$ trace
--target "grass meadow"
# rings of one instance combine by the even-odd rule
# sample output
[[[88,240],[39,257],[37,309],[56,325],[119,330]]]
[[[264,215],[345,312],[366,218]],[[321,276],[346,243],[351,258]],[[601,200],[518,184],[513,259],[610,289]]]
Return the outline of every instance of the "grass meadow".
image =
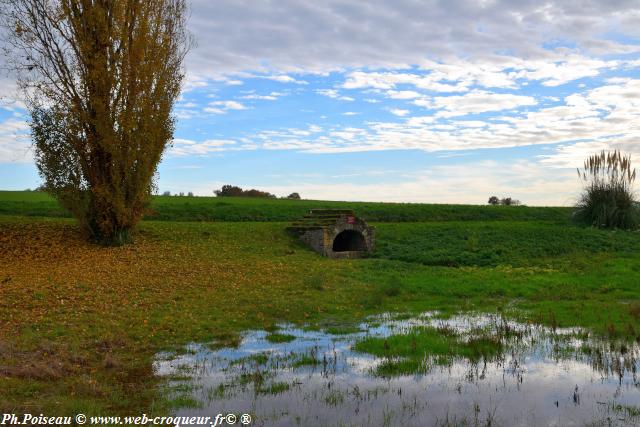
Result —
[[[67,214],[47,195],[36,192],[0,192],[0,408],[3,412],[96,413],[124,413],[163,412],[178,404],[162,393],[162,383],[153,375],[152,360],[157,351],[175,349],[189,342],[210,342],[216,345],[233,344],[244,329],[271,329],[284,322],[315,328],[346,329],[368,315],[385,312],[417,313],[430,310],[452,313],[464,311],[499,312],[514,319],[557,327],[584,326],[602,335],[640,341],[640,232],[598,230],[572,225],[570,208],[361,203],[225,198],[155,197],[135,237],[135,244],[121,247],[101,247],[87,243]],[[368,259],[334,260],[320,257],[286,234],[287,223],[312,208],[348,208],[352,208],[377,228],[377,249]],[[379,343],[370,342],[373,354]],[[285,339],[274,333],[273,340]]]

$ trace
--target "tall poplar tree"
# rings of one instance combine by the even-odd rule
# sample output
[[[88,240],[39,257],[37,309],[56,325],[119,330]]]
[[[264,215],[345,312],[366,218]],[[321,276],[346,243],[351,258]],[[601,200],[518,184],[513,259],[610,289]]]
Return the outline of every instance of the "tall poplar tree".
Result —
[[[193,41],[186,29],[187,11],[185,0],[0,0],[5,49],[9,67],[16,72],[30,116],[36,163],[46,189],[71,211],[92,238],[106,244],[121,244],[130,241],[130,233],[142,216],[153,187],[153,178],[164,151],[172,139],[174,128],[172,108],[179,95],[183,76],[182,62]]]

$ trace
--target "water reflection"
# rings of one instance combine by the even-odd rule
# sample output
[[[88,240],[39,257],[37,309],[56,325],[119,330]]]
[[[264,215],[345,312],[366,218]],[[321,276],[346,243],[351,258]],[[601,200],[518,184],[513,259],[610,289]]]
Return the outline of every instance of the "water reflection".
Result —
[[[551,329],[508,321],[496,316],[468,315],[442,320],[430,312],[414,318],[402,319],[389,315],[373,318],[362,324],[353,332],[342,335],[284,327],[279,332],[286,342],[277,343],[266,331],[246,332],[239,347],[211,350],[205,345],[191,344],[185,353],[180,355],[160,354],[155,364],[156,373],[169,376],[176,394],[187,393],[195,401],[189,407],[176,410],[178,415],[209,415],[221,412],[250,413],[255,417],[252,425],[279,426],[301,425],[306,426],[332,425],[376,426],[485,425],[524,426],[549,425],[606,425],[625,426],[640,425],[640,384],[637,377],[640,351],[638,344],[603,340],[576,329]],[[498,351],[471,357],[455,353],[447,356],[424,353],[413,371],[379,369],[386,363],[412,367],[405,358],[393,354],[389,345],[389,355],[378,357],[354,350],[354,343],[372,338],[382,338],[411,333],[426,327],[435,328],[443,334],[455,334],[455,339],[463,345],[480,336],[489,337],[499,344]]]

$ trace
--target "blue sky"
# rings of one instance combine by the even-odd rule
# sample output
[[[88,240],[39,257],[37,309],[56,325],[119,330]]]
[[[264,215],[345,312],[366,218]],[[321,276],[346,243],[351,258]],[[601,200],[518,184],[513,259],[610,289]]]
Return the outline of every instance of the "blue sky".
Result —
[[[588,154],[604,149],[619,149],[637,156],[640,152],[640,11],[637,2],[429,1],[374,1],[366,3],[344,0],[308,2],[283,1],[193,1],[190,29],[199,43],[185,61],[186,78],[183,93],[173,112],[177,119],[176,135],[159,168],[159,191],[186,192],[208,195],[225,183],[271,191],[282,197],[297,190],[304,198],[484,204],[490,195],[511,196],[531,205],[567,205],[574,202],[580,188],[575,169]],[[0,81],[0,93],[5,97],[0,108],[0,189],[25,189],[39,183],[29,144],[27,118],[9,76]]]

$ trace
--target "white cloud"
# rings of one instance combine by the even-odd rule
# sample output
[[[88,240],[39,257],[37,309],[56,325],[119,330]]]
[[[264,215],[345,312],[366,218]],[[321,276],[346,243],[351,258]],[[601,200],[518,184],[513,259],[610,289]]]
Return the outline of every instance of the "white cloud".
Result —
[[[475,120],[465,120],[461,121],[458,121],[452,122],[454,126],[465,128],[482,128],[488,126],[488,123],[483,121]]]
[[[352,97],[345,96],[340,94],[337,90],[333,89],[319,89],[315,92],[319,94],[321,94],[320,95],[335,99],[346,101],[353,101],[356,100]]]
[[[212,107],[207,107],[202,110],[206,113],[215,114],[226,114],[226,112],[224,109]],[[189,115],[183,115],[184,118],[191,118],[191,116]]]
[[[302,85],[306,85],[309,83],[307,82],[302,80],[298,80],[288,75],[274,75],[272,76],[257,76],[260,78],[271,80],[282,83],[289,83]]]
[[[216,101],[211,103],[211,105],[219,105],[229,110],[243,110],[247,108],[242,104],[236,101]]]
[[[460,96],[438,97],[434,98],[430,108],[443,109],[436,114],[441,117],[446,117],[459,116],[474,113],[480,113],[493,111],[508,110],[524,106],[532,106],[538,104],[534,97],[528,96],[494,93],[483,91],[474,91]]]
[[[14,118],[9,118],[0,123],[0,163],[29,163],[33,162],[33,154],[31,150],[30,138],[28,134],[29,128],[28,123],[23,120],[19,120]]]
[[[586,77],[590,77],[597,76],[601,70],[615,68],[620,65],[620,61],[607,61],[585,58],[585,57],[572,54],[558,62],[548,61],[527,61],[522,70],[512,74],[517,78],[524,78],[530,80],[541,80],[543,85],[552,87],[561,85],[571,81]]]
[[[410,91],[406,90],[400,91],[390,90],[386,92],[387,96],[392,99],[411,99],[418,98],[422,96],[421,94],[415,91]]]
[[[467,92],[473,87],[515,89],[521,86],[525,86],[531,81],[539,81],[546,86],[558,86],[581,78],[597,76],[603,70],[633,65],[633,61],[606,61],[594,59],[570,52],[549,52],[547,56],[539,60],[525,60],[512,56],[497,56],[467,60],[452,58],[447,64],[424,60],[420,62],[420,70],[426,74],[399,72],[376,72],[355,71],[348,73],[342,85],[344,89],[371,89],[382,93],[392,99],[419,99],[432,92],[445,93]],[[397,86],[413,86],[417,90],[396,90]]]
[[[208,107],[204,108],[203,112],[213,114],[224,114],[230,110],[244,110],[248,108],[241,103],[236,101],[229,100],[224,101],[216,101],[210,102]]]
[[[399,109],[395,108],[396,109],[390,109],[389,111],[394,115],[401,117],[405,116],[411,112],[408,110],[403,109]]]
[[[640,79],[633,79],[617,85],[605,85],[583,93],[577,93],[566,96],[563,104],[543,108],[510,116],[503,115],[489,116],[487,120],[459,120],[464,114],[502,111],[524,106],[533,106],[537,101],[531,97],[475,91],[460,96],[437,97],[427,103],[430,108],[440,109],[435,114],[408,118],[401,122],[367,122],[367,126],[350,138],[348,143],[319,134],[303,138],[286,132],[260,132],[260,138],[254,137],[263,149],[288,149],[319,153],[327,153],[390,150],[454,151],[487,148],[503,148],[532,145],[567,143],[578,140],[601,140],[606,137],[637,144],[640,139]],[[333,132],[341,132],[345,129],[333,129]]]
[[[341,86],[346,89],[367,89],[369,88],[387,90],[393,89],[399,85],[412,85],[419,89],[440,92],[463,92],[468,90],[466,83],[454,84],[442,83],[443,77],[438,75],[428,75],[424,76],[416,74],[391,72],[373,72],[355,71],[348,74],[346,80]]]
[[[197,142],[192,140],[175,138],[173,141],[171,146],[168,150],[168,154],[179,157],[184,156],[202,156],[217,152],[224,151],[237,143],[233,140],[206,140],[201,142]]]
[[[422,107],[429,109],[434,108],[434,106],[433,101],[429,98],[421,98],[423,99],[418,99],[414,101],[413,102],[414,105]]]
[[[278,97],[273,95],[267,95],[249,94],[251,95],[247,95],[240,97],[243,99],[262,100],[269,100],[273,101],[278,99]]]

